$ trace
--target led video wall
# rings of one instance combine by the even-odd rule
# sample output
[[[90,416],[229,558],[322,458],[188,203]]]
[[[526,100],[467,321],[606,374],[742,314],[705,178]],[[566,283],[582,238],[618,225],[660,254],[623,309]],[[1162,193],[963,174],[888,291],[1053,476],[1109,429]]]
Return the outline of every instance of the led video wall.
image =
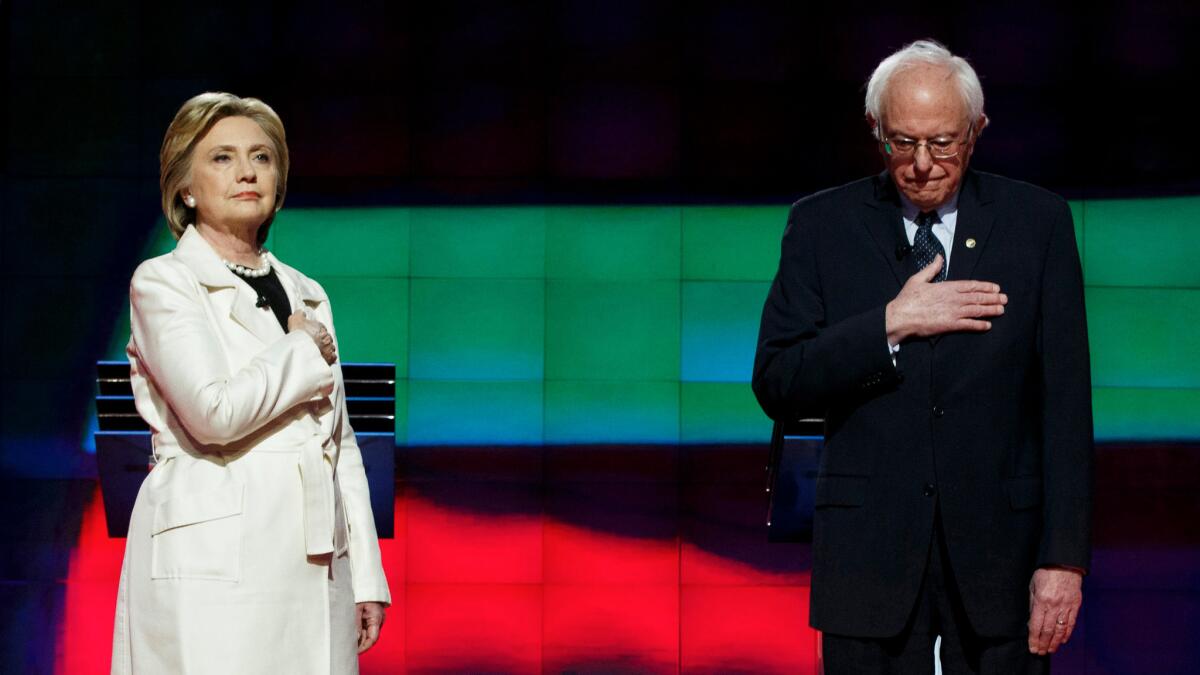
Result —
[[[783,206],[618,206],[453,208],[284,209],[273,227],[269,246],[283,260],[322,282],[330,296],[344,361],[395,361],[398,377],[397,442],[415,445],[762,442],[769,438],[769,422],[758,409],[748,385],[761,306],[776,267],[787,208]],[[1200,439],[1200,339],[1192,324],[1200,314],[1200,266],[1192,259],[1200,246],[1200,198],[1077,201],[1071,204],[1086,275],[1097,440]],[[168,250],[174,245],[161,224],[146,255]],[[121,325],[114,336],[111,355],[120,358],[129,329]]]

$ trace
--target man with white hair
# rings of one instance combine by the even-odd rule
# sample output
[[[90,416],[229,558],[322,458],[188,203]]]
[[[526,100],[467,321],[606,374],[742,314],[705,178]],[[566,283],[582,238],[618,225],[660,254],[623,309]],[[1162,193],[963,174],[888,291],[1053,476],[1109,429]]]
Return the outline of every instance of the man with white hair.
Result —
[[[932,673],[935,639],[941,637],[940,662],[945,673],[1046,673],[1050,655],[1072,635],[1082,599],[1081,582],[1090,562],[1092,423],[1088,346],[1081,269],[1067,202],[1043,189],[967,168],[977,140],[987,124],[979,78],[967,62],[933,41],[918,41],[883,59],[870,79],[866,97],[867,118],[886,168],[881,174],[807,197],[793,204],[783,240],[780,266],[764,307],[753,377],[754,391],[765,411],[779,423],[811,415],[825,418],[825,440],[815,498],[810,624],[821,630],[825,673]]]

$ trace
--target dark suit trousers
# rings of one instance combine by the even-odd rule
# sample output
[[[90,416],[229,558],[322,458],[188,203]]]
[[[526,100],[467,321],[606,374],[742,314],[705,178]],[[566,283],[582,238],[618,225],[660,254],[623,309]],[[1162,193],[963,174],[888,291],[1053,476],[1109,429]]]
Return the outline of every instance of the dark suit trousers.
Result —
[[[824,675],[931,675],[934,671],[934,645],[936,637],[941,636],[940,657],[943,675],[1044,675],[1049,673],[1049,657],[1029,654],[1027,637],[982,638],[974,633],[966,616],[946,551],[939,510],[937,514],[925,573],[915,606],[905,629],[896,637],[881,639],[859,638],[825,633],[822,637]]]

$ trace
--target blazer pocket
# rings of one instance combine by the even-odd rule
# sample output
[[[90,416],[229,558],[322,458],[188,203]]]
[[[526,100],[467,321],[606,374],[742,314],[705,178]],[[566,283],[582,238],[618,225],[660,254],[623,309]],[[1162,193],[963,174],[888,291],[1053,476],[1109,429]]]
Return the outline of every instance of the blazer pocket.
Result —
[[[243,485],[235,484],[202,493],[180,495],[158,505],[155,510],[152,533],[151,579],[203,579],[235,582],[239,580],[243,511]]]
[[[1024,510],[1038,507],[1042,502],[1042,496],[1043,486],[1041,476],[1022,476],[1008,479],[1006,483],[1011,509],[1016,510]]]
[[[853,507],[864,505],[867,491],[867,477],[863,476],[835,475],[827,475],[818,477],[814,501],[814,507],[834,506]]]

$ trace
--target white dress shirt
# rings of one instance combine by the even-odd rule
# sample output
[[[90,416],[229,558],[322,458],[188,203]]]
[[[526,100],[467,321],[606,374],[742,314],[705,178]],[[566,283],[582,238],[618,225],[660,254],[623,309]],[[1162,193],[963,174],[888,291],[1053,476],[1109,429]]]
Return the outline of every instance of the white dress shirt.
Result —
[[[957,203],[958,193],[956,192],[946,203],[936,209],[941,222],[933,225],[932,232],[941,244],[945,252],[944,266],[948,274],[957,217]],[[902,214],[907,240],[910,246],[914,243],[916,233],[918,228],[916,222],[920,209],[901,194]]]
[[[948,275],[957,218],[957,207],[958,191],[945,203],[936,209],[940,222],[932,225],[932,232],[941,244],[945,253],[943,265]],[[915,221],[921,210],[901,193],[901,211],[908,245],[913,246],[918,227]],[[888,344],[894,366],[896,363],[896,356],[901,346]]]

